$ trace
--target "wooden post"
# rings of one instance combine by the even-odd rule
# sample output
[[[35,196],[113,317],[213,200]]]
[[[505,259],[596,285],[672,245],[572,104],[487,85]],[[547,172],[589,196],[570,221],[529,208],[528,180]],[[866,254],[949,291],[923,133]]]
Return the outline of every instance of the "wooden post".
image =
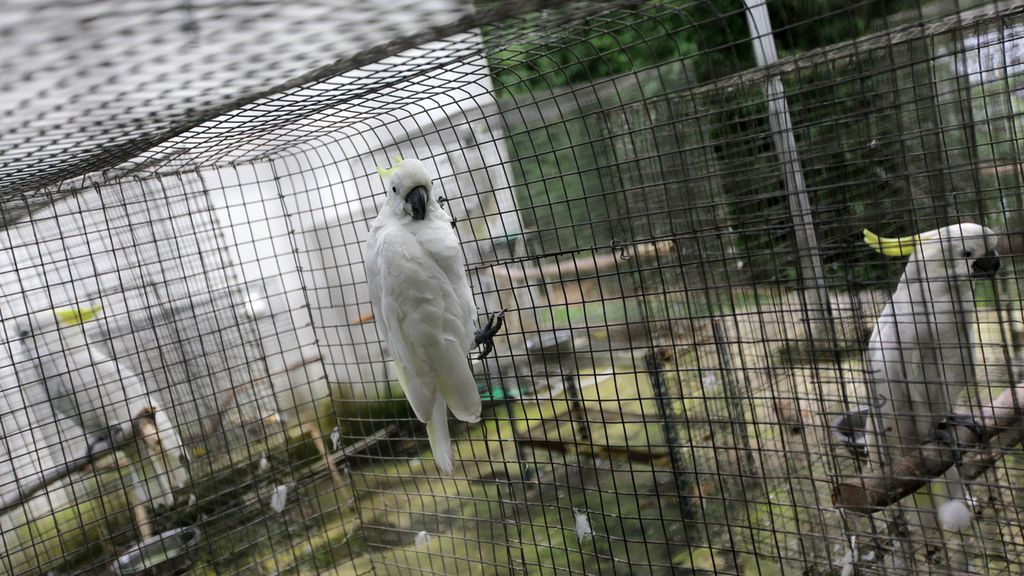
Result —
[[[761,480],[753,454],[746,417],[745,402],[750,398],[750,387],[748,382],[743,390],[737,379],[725,331],[719,319],[715,317],[712,321],[714,343],[721,365],[722,380],[732,442],[738,469],[741,475],[741,482],[744,488],[752,486]]]
[[[666,380],[662,371],[666,360],[667,353],[665,349],[653,349],[646,355],[645,362],[649,377],[654,391],[665,440],[668,445],[669,459],[681,510],[681,518],[690,519],[692,512],[692,503],[690,499],[690,487],[687,483],[686,468],[683,463],[685,459],[679,454],[680,440],[676,430],[678,422],[669,394]]]

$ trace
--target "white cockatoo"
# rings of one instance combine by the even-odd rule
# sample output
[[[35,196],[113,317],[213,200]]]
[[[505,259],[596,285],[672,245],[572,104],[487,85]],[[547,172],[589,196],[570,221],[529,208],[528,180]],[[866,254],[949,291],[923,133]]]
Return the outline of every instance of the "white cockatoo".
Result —
[[[864,229],[865,242],[883,254],[891,256],[909,256],[903,275],[889,302],[879,317],[869,342],[867,360],[875,421],[868,448],[874,462],[884,474],[894,459],[918,454],[920,445],[938,426],[944,420],[955,420],[954,408],[965,387],[974,382],[973,355],[975,304],[974,283],[976,279],[994,277],[1000,266],[996,235],[991,229],[972,223],[962,223],[903,238],[882,238]],[[920,510],[921,528],[934,535],[938,525],[953,532],[969,525],[973,516],[966,502],[967,492],[958,468],[954,465],[934,489],[937,496],[930,509]],[[939,435],[940,439],[955,445],[955,440]]]
[[[453,458],[447,419],[448,408],[461,422],[478,422],[481,414],[481,398],[466,355],[477,345],[484,344],[484,356],[490,349],[491,339],[501,326],[501,315],[492,316],[485,329],[475,332],[476,308],[465,268],[465,260],[450,217],[431,194],[431,179],[423,162],[407,158],[388,170],[378,169],[387,186],[387,197],[369,230],[365,264],[374,316],[394,359],[398,379],[419,420],[427,424],[427,430],[436,465],[446,475],[453,474]]]
[[[96,440],[107,437],[114,426],[133,427],[136,441],[123,451],[132,459],[130,474],[136,485],[143,455],[147,455],[156,476],[157,489],[149,492],[147,497],[153,505],[173,505],[174,499],[173,490],[184,488],[188,482],[187,457],[181,440],[166,412],[149,392],[142,380],[126,366],[109,357],[101,348],[87,338],[84,324],[96,316],[101,308],[68,308],[36,312],[17,322],[18,334],[30,358],[37,362],[52,407],[58,415],[72,420],[83,429],[91,446]],[[133,502],[137,522],[143,539],[152,534],[148,518],[140,502]]]

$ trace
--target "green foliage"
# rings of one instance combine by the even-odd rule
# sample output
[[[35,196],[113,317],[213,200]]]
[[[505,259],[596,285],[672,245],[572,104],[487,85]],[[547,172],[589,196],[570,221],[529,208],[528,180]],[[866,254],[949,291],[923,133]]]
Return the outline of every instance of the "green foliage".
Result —
[[[668,1],[615,9],[551,29],[543,36],[497,29],[484,31],[498,92],[512,108],[566,86],[584,86],[609,76],[658,67],[657,83],[644,74],[635,93],[618,91],[621,110],[602,100],[600,109],[565,109],[558,120],[509,128],[508,141],[523,220],[537,254],[606,248],[611,239],[676,236],[686,228],[655,229],[653,222],[666,207],[651,204],[652,190],[663,189],[699,200],[703,213],[680,201],[666,220],[729,228],[728,242],[748,279],[801,284],[789,188],[772,139],[761,82],[727,89],[688,91],[755,65],[742,1],[734,0]],[[883,234],[906,234],[947,224],[955,217],[998,225],[1007,209],[1007,177],[972,176],[950,166],[967,165],[970,144],[961,131],[944,131],[942,158],[929,154],[937,145],[911,133],[962,122],[950,100],[958,91],[943,60],[929,60],[945,48],[904,43],[887,51],[800,69],[783,77],[822,262],[830,285],[839,288],[891,281],[902,263],[879,257],[860,242],[861,229],[869,226]],[[856,39],[879,26],[888,15],[920,4],[919,0],[780,0],[767,3],[781,57]],[[1012,158],[1018,144],[1003,132],[977,131],[977,159]],[[991,99],[975,90],[974,115],[1012,116],[1014,103],[1006,104],[1007,110],[993,112]],[[675,155],[677,149],[700,149],[703,159]],[[693,105],[661,106],[665,101],[694,99]],[[714,260],[703,243],[692,251]],[[687,129],[701,134],[700,139],[685,139]],[[722,212],[706,210],[713,202],[722,205]],[[934,95],[926,92],[930,80],[934,80]],[[627,116],[637,108],[648,115]],[[917,86],[911,95],[900,87]]]
[[[536,90],[547,90],[596,80],[678,60],[692,59],[700,80],[713,80],[753,66],[754,60],[743,3],[738,0],[663,0],[610,11],[597,17],[575,20],[558,30],[547,30],[543,37],[519,34],[513,36],[493,27],[484,29],[485,41],[489,47],[489,60],[499,94],[521,94]],[[855,38],[869,30],[872,22],[886,14],[915,5],[915,0],[786,0],[767,4],[776,32],[776,41],[783,56]]]
[[[535,240],[544,247],[543,252],[573,250],[591,246],[604,236],[609,216],[608,204],[600,197],[603,190],[600,175],[596,169],[598,161],[587,118],[566,119],[560,124],[540,127],[510,134],[507,141],[510,151],[519,161],[513,164],[514,179],[519,184],[517,198],[525,228],[536,232],[540,236]]]
[[[749,41],[749,33],[743,9],[743,3],[739,0],[699,0],[688,4],[684,10],[693,23],[693,28],[686,31],[695,38],[699,54],[695,61],[697,77],[703,81],[724,77],[751,67],[755,63],[753,51]]]
[[[687,3],[676,0],[667,2],[644,4],[632,10],[615,10],[595,18],[576,21],[553,34],[549,30],[545,37],[504,43],[501,32],[494,29],[484,29],[485,42],[494,47],[488,56],[499,94],[510,95],[527,93],[534,90],[549,90],[629,72],[693,55],[698,50],[693,35],[684,32],[690,21],[681,9]]]

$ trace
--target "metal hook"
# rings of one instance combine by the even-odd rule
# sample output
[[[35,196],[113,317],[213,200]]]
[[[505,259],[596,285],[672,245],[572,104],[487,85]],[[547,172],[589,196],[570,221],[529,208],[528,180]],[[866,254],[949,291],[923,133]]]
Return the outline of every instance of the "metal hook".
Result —
[[[624,244],[620,241],[616,239],[613,239],[610,244],[613,251],[618,250],[618,257],[620,260],[627,261],[631,259],[631,256],[626,253],[626,248]]]

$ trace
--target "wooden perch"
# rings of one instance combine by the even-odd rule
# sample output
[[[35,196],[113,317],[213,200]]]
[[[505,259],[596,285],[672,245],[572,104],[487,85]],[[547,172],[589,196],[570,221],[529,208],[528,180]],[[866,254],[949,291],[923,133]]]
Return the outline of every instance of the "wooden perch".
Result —
[[[299,360],[286,364],[284,368],[271,372],[266,376],[257,378],[235,386],[232,386],[219,405],[217,414],[204,425],[204,433],[209,434],[215,432],[218,428],[223,426],[223,422],[224,414],[235,400],[240,389],[249,386],[255,390],[256,385],[268,381],[273,377],[278,376],[307,365],[320,361],[322,356],[318,353],[308,356],[303,355]]]
[[[1018,426],[999,435],[999,446],[993,446],[988,450],[972,452],[964,456],[964,460],[961,469],[961,474],[964,479],[970,481],[978,478],[997,463],[1005,455],[1007,450],[1024,442],[1024,426]]]
[[[16,487],[0,497],[0,516],[19,506],[46,487],[87,468],[102,456],[120,449],[134,440],[134,434],[135,426],[122,426],[113,427],[108,438],[102,439],[93,444],[91,450],[88,445],[82,454],[55,467],[36,474],[18,482]]]
[[[374,314],[372,310],[370,310],[353,319],[349,320],[350,325],[358,325],[366,323],[374,320]]]
[[[893,462],[890,476],[866,476],[842,481],[832,490],[833,504],[838,508],[860,513],[870,514],[895,503],[918,490],[943,473],[955,464],[955,450],[935,439],[922,444],[918,454],[901,458]],[[1024,385],[1019,384],[1003,392],[991,405],[982,409],[977,421],[990,439],[1008,430],[1017,439],[1024,401]],[[977,443],[980,439],[975,431],[966,426],[950,423],[949,428],[950,435],[962,447]],[[968,464],[971,477],[977,477],[996,462],[999,458],[990,456],[987,450],[981,457],[965,456],[964,461]]]
[[[635,257],[643,260],[656,258],[660,255],[668,255],[675,252],[674,242],[670,240],[643,242],[635,245],[614,247],[612,253],[583,255],[538,266],[530,266],[523,269],[518,269],[504,264],[492,267],[496,273],[505,275],[514,283],[533,282],[546,282],[567,281],[594,276],[602,272],[613,271],[620,265],[622,260]]]

